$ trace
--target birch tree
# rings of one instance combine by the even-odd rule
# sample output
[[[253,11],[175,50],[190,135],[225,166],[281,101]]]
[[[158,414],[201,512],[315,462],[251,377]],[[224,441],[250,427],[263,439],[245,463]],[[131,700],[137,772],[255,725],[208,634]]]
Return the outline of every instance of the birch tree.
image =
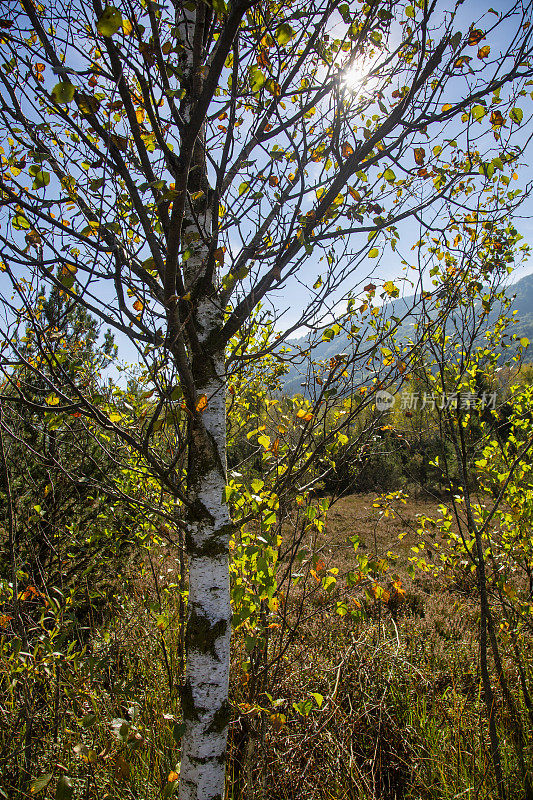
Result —
[[[47,368],[48,394],[41,409],[76,414],[127,443],[175,501],[178,515],[186,515],[189,580],[186,672],[180,696],[184,723],[179,794],[182,800],[213,800],[224,797],[224,763],[229,716],[228,687],[231,612],[229,595],[228,544],[231,523],[226,504],[226,397],[231,394],[227,367],[274,350],[274,342],[247,354],[246,345],[254,314],[261,305],[270,325],[276,308],[291,307],[276,324],[277,346],[302,327],[320,331],[344,302],[352,315],[363,293],[363,306],[396,293],[394,283],[374,277],[407,236],[404,222],[414,219],[425,239],[432,236],[451,247],[441,293],[457,287],[460,277],[453,267],[453,240],[475,219],[486,238],[493,222],[508,215],[520,195],[511,182],[527,133],[532,46],[529,2],[471,20],[427,2],[301,2],[125,0],[103,7],[100,2],[5,0],[0,24],[2,151],[2,283],[6,331],[28,323]],[[69,307],[80,305],[135,349],[146,390],[130,408],[103,402],[54,358],[53,333],[40,310],[41,286],[57,287]],[[7,333],[3,353],[4,380],[12,383],[12,365],[24,357]],[[2,402],[24,394],[15,382]],[[411,238],[401,258],[411,267]]]

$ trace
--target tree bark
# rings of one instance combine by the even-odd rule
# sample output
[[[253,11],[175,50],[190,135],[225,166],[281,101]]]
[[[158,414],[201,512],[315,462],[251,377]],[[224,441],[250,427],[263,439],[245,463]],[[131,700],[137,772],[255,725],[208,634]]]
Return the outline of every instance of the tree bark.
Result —
[[[196,137],[190,130],[191,116],[202,88],[206,6],[199,4],[193,11],[180,6],[176,20],[181,39],[184,95],[180,110],[184,124],[180,161],[181,177],[175,184],[185,189],[182,224],[170,235],[178,240],[173,245],[173,259],[187,245],[189,256],[183,264],[184,286],[189,295],[190,310],[171,336],[174,341],[181,340],[187,351],[187,379],[185,383],[177,360],[188,410],[188,471],[189,522],[186,536],[189,582],[185,679],[180,693],[185,730],[182,739],[179,800],[222,800],[225,794],[225,758],[229,718],[228,702],[231,617],[229,573],[229,549],[230,517],[224,499],[226,480],[226,388],[224,347],[214,352],[207,343],[223,326],[223,308],[216,294],[214,275],[206,280],[206,266],[213,234],[209,184],[205,156],[205,133],[203,125]],[[173,284],[168,289],[171,298],[175,288]]]
[[[187,549],[189,561],[189,586],[185,681],[182,693],[182,708],[185,730],[182,742],[179,800],[223,800],[225,784],[225,756],[229,717],[228,699],[231,617],[229,577],[229,534],[231,526],[228,510],[223,500],[226,477],[225,447],[226,443],[224,353],[219,353],[204,364],[196,365],[197,386],[200,398],[207,397],[207,404],[199,419],[191,422],[189,469],[193,492],[193,516],[187,534]]]

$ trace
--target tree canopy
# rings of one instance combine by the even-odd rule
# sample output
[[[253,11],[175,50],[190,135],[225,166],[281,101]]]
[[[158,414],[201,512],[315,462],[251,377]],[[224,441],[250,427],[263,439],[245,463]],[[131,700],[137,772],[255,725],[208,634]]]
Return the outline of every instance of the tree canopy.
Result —
[[[527,135],[530,110],[528,82],[533,73],[530,2],[468,20],[462,8],[441,9],[436,3],[341,2],[325,0],[309,3],[134,1],[112,5],[22,1],[6,1],[1,22],[0,116],[4,130],[0,191],[2,200],[2,279],[5,322],[4,403],[25,397],[13,376],[14,363],[45,377],[56,413],[72,411],[122,441],[138,455],[188,518],[189,598],[186,678],[181,692],[185,731],[182,748],[181,798],[214,798],[223,796],[230,624],[228,545],[231,523],[226,504],[226,368],[273,350],[276,341],[265,340],[253,351],[245,351],[260,303],[275,306],[284,286],[300,308],[288,326],[277,322],[278,343],[304,324],[314,329],[345,300],[348,316],[357,313],[356,300],[365,294],[364,311],[375,298],[378,282],[383,298],[399,293],[393,281],[366,282],[401,244],[402,222],[413,218],[422,230],[414,265],[402,251],[405,267],[419,269],[424,245],[442,297],[451,297],[466,280],[475,284],[508,268],[505,258],[466,260],[466,251],[503,251],[501,227],[521,195],[512,183]],[[42,284],[60,293],[67,308],[82,307],[136,347],[143,386],[134,406],[114,403],[66,368],[55,355],[56,328],[44,311]],[[14,334],[24,324],[38,343],[39,359],[28,359]],[[263,305],[265,326],[272,325],[273,314]],[[166,432],[166,448],[159,446],[162,427]]]

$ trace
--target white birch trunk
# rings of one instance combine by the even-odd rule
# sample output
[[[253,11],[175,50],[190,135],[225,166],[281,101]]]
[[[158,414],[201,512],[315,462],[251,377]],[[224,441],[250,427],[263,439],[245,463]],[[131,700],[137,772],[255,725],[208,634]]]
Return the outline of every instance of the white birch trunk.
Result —
[[[205,294],[199,301],[194,313],[194,325],[198,343],[188,347],[197,402],[205,395],[207,403],[204,409],[192,415],[189,432],[189,497],[192,507],[186,540],[189,570],[189,585],[185,682],[181,694],[185,730],[182,740],[179,793],[179,800],[223,800],[225,793],[225,761],[229,716],[228,690],[229,681],[231,617],[229,576],[229,547],[230,517],[223,498],[226,481],[225,352],[212,353],[206,345],[210,335],[220,330],[223,322],[223,310],[218,302],[214,285],[204,288]],[[212,222],[207,195],[209,190],[201,132],[195,148],[188,186],[189,194],[195,194],[199,188],[204,192],[204,199],[194,203],[194,214],[188,204],[182,228],[182,239],[193,253],[184,266],[186,290],[190,290],[205,272]],[[194,47],[199,48],[196,26],[202,25],[205,8],[198,4],[194,11],[183,7],[178,13],[177,22],[183,47],[182,61],[189,97],[185,97],[181,110],[185,124],[189,121],[195,93],[201,84],[201,71],[194,74]]]
[[[198,474],[196,500],[202,519],[191,523],[188,538],[189,572],[189,589],[185,687],[182,696],[183,715],[186,729],[183,737],[179,796],[181,800],[223,800],[225,785],[225,757],[229,716],[228,698],[231,618],[228,553],[230,521],[227,506],[222,502],[226,482],[225,469],[225,396],[224,359],[223,354],[215,360],[217,375],[199,390],[208,397],[208,405],[203,414],[204,431],[216,445],[218,462],[203,474]],[[202,454],[193,446],[193,457]]]

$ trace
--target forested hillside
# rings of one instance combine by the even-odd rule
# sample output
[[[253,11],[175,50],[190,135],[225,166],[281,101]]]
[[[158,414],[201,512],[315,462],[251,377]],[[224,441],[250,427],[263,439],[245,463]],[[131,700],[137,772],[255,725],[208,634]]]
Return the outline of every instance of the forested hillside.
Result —
[[[506,286],[505,297],[511,300],[510,313],[516,310],[516,324],[513,328],[513,332],[518,338],[525,337],[533,342],[533,275],[527,275],[514,283]],[[288,341],[293,353],[297,354],[300,350],[307,351],[309,340],[313,343],[311,354],[312,359],[316,361],[326,361],[341,353],[349,353],[353,347],[352,340],[346,333],[341,332],[333,338],[327,332],[324,341],[317,341],[315,336],[301,338]],[[413,336],[413,329],[417,318],[415,312],[410,310],[415,307],[415,298],[411,295],[404,298],[385,302],[383,312],[386,317],[397,317],[402,320],[396,335],[400,340]],[[283,391],[289,394],[300,392],[306,394],[306,383],[308,358],[296,358],[282,379]],[[493,308],[487,322],[487,329],[493,324],[502,308]],[[323,331],[329,331],[327,325]]]

